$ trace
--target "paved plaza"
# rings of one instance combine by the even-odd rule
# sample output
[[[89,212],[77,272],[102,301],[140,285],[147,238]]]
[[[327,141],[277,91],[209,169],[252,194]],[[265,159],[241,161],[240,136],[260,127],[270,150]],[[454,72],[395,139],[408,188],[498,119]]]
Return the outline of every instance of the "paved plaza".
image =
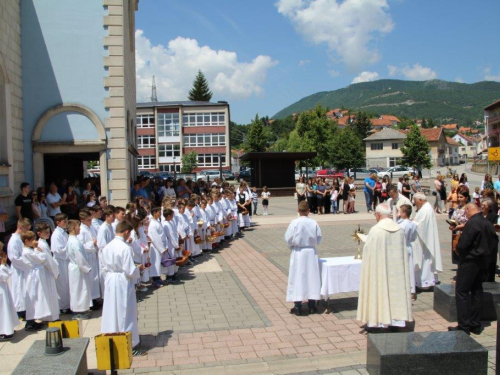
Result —
[[[183,269],[183,280],[181,284],[139,294],[139,321],[142,345],[148,349],[147,355],[134,358],[132,369],[119,373],[175,374],[366,374],[366,336],[362,333],[361,324],[356,319],[357,293],[345,293],[332,296],[329,302],[332,313],[326,314],[324,303],[320,309],[321,314],[297,317],[289,314],[291,304],[285,302],[289,254],[283,236],[290,221],[296,217],[296,202],[291,198],[274,198],[271,203],[269,216],[254,216],[254,226],[240,239],[234,241],[215,255],[204,255],[196,266]],[[361,198],[356,206],[360,213],[349,215],[312,215],[320,224],[323,235],[323,242],[318,249],[320,257],[348,256],[356,253],[357,245],[351,237],[358,224],[367,231],[375,222],[374,214],[365,214]],[[446,331],[450,324],[432,310],[433,292],[422,292],[414,303],[415,332]],[[44,332],[29,334],[20,329],[12,342],[0,343],[1,374],[10,373],[34,340],[44,338]],[[450,256],[450,235],[445,221],[446,215],[438,215],[444,270],[440,275],[441,282],[449,283],[454,271]],[[87,353],[89,368],[96,375],[96,359],[93,338],[100,330],[100,313],[94,313],[92,320],[83,322],[83,335],[92,339]],[[496,322],[486,323],[486,328],[481,336],[471,336],[488,349],[490,354],[490,372],[494,374]]]

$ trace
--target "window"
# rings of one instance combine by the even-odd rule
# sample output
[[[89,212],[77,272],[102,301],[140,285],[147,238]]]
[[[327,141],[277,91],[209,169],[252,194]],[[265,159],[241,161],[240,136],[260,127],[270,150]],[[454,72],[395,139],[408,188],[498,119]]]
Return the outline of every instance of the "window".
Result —
[[[137,115],[136,121],[137,123],[137,127],[140,128],[153,128],[155,123],[153,114],[148,114],[146,115]]]
[[[140,156],[137,158],[138,164],[138,168],[141,169],[155,169],[156,167],[156,160],[154,156]]]
[[[371,150],[383,150],[383,143],[372,143],[371,146]]]
[[[220,155],[222,165],[225,166],[226,162],[226,155],[224,154],[200,154],[198,156],[198,166],[201,167],[214,167],[219,166],[219,155]]]
[[[144,148],[154,148],[156,143],[155,136],[151,135],[140,135],[142,136],[138,136],[138,141],[137,145],[139,149]]]
[[[401,159],[399,158],[389,158],[389,167],[393,167],[399,164]]]
[[[206,146],[223,146],[226,144],[225,139],[225,133],[208,133],[206,134],[192,134],[184,135],[183,140],[183,146],[187,147]]]
[[[158,137],[164,137],[179,136],[179,113],[158,113]]]
[[[183,126],[225,126],[225,112],[205,112],[203,113],[187,113],[183,115]]]
[[[164,165],[160,165],[159,168],[161,172],[174,172],[174,165],[168,165],[162,164]],[[180,173],[181,169],[181,165],[179,164],[175,164],[175,171],[176,173]]]
[[[399,144],[397,143],[392,143],[392,149],[395,150],[399,149]]]
[[[159,157],[180,157],[180,145],[178,144],[162,144],[158,146],[159,152]]]

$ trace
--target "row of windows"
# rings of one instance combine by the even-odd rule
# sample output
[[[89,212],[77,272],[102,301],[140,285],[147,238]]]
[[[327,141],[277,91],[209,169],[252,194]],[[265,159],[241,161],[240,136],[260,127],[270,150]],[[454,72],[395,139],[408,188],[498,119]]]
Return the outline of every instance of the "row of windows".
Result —
[[[383,143],[371,143],[371,150],[383,150]],[[399,149],[399,144],[397,143],[392,143],[392,149],[395,150]]]
[[[141,169],[155,169],[156,167],[156,160],[155,156],[140,156],[137,158],[138,164],[138,168]]]
[[[180,157],[180,145],[178,144],[160,144],[158,148],[159,156],[162,157]]]
[[[224,154],[218,155],[220,154],[199,154],[198,157],[198,166],[201,167],[214,167],[219,166],[221,160],[223,167],[226,163],[226,155]],[[219,156],[220,158],[220,162],[219,160]]]
[[[188,146],[192,147],[201,146],[224,146],[226,143],[226,138],[224,133],[209,133],[207,134],[192,134],[184,135],[183,140],[184,146],[188,147]]]
[[[136,121],[138,129],[139,128],[153,128],[155,123],[155,120],[154,115],[150,114],[146,114],[148,115],[137,115]]]
[[[192,113],[183,115],[183,126],[221,126],[225,125],[225,112],[218,112],[212,113],[208,112],[206,113]],[[158,126],[175,125],[179,126],[179,113],[158,113]],[[153,114],[146,114],[142,115],[137,115],[136,123],[138,128],[154,128],[155,124],[155,118]]]
[[[179,113],[159,113],[158,116],[158,137],[164,137],[179,136]]]
[[[153,135],[142,135],[137,137],[137,147],[141,149],[142,148],[154,148],[156,143],[156,137]]]
[[[160,171],[163,172],[169,172],[173,173],[174,171],[174,165],[160,165],[159,168]],[[181,168],[180,164],[176,164],[175,167],[175,172],[180,174]]]

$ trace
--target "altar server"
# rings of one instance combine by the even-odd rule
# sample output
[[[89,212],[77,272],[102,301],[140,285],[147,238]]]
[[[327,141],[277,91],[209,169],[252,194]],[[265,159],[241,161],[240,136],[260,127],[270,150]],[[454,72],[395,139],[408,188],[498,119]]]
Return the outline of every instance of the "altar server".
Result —
[[[116,227],[118,224],[120,222],[124,220],[125,220],[126,212],[125,208],[117,206],[114,211],[115,217],[115,219],[113,223],[112,224],[113,231],[116,232]]]
[[[417,229],[415,224],[409,219],[411,215],[412,211],[412,205],[401,205],[399,209],[400,217],[398,223],[404,232],[406,245],[408,256],[408,262],[410,281],[410,287],[412,295],[412,299],[415,300],[416,298],[415,281],[415,267],[413,257],[413,244],[417,239]]]
[[[407,251],[405,241],[404,233],[399,225],[392,220],[392,210],[388,204],[382,203],[377,206],[375,213],[377,224],[370,229],[364,246],[357,314],[357,319],[367,324],[365,330],[370,331],[391,326],[396,327],[405,327],[407,321],[412,321],[410,282]]]
[[[7,264],[7,255],[3,251],[4,246],[2,242],[0,242],[0,341],[6,341],[11,340],[14,336],[14,327],[19,324],[19,321],[13,299],[8,286],[8,280],[12,274],[12,270]]]
[[[97,239],[97,234],[101,225],[104,223],[101,219],[103,212],[102,208],[98,205],[94,205],[94,206],[90,208],[90,210],[92,214],[91,228],[95,232],[95,236]]]
[[[86,252],[89,265],[91,269],[89,275],[91,291],[91,298],[95,300],[101,297],[99,269],[99,263],[97,253],[97,233],[93,230],[91,222],[92,220],[92,215],[88,212],[83,210],[78,214],[81,222],[80,227],[80,232],[77,237],[83,246]]]
[[[112,225],[114,218],[114,207],[108,205],[103,211],[105,221],[99,228],[97,236],[98,257],[99,261],[100,287],[102,298],[104,298],[105,282],[105,273],[106,271],[102,264],[101,260],[102,256],[102,252],[106,245],[112,241],[114,237],[114,231]]]
[[[26,292],[25,296],[26,302],[26,331],[34,331],[41,328],[40,324],[35,323],[35,319],[49,321],[57,320],[59,317],[59,311],[55,312],[55,316],[52,316],[51,301],[53,297],[49,295],[50,290],[49,281],[51,276],[44,266],[47,262],[47,256],[43,250],[37,244],[35,232],[28,231],[22,234],[23,248],[23,258],[26,264],[30,265],[30,269],[26,274]]]
[[[101,333],[132,332],[132,337],[133,355],[140,355],[144,353],[137,348],[140,342],[138,326],[138,320],[137,303],[134,285],[134,281],[139,277],[140,273],[144,268],[143,264],[136,266],[133,261],[132,252],[127,241],[133,228],[131,224],[126,221],[122,221],[117,225],[116,232],[116,237],[104,248],[102,260],[104,267],[109,271],[107,275],[105,295],[102,317]]]
[[[437,272],[443,271],[438,229],[435,214],[432,205],[428,202],[424,193],[418,193],[413,196],[417,211],[413,220],[417,228],[418,239],[414,243],[413,250],[415,266],[415,279],[416,287],[422,289],[426,289],[437,284],[438,278]]]
[[[162,268],[161,261],[163,254],[168,250],[166,237],[160,222],[161,208],[159,207],[153,207],[151,211],[152,217],[148,229],[148,234],[151,240],[150,260],[151,264],[149,271],[153,281],[152,285],[159,288],[166,284],[161,280]]]
[[[7,250],[8,256],[11,262],[11,271],[10,290],[18,316],[22,319],[25,319],[26,312],[25,301],[25,293],[26,289],[25,285],[26,281],[26,277],[25,272],[29,272],[30,268],[28,264],[26,264],[22,257],[22,252],[24,246],[21,237],[21,235],[29,230],[31,226],[31,221],[26,218],[22,218],[17,223],[17,230],[12,234],[8,244]]]
[[[55,215],[54,220],[57,226],[51,237],[51,250],[59,269],[59,275],[56,281],[56,283],[59,299],[59,306],[63,314],[64,313],[68,313],[70,308],[70,300],[69,281],[68,270],[69,260],[67,252],[67,247],[68,235],[66,232],[68,218],[66,214],[60,213]]]
[[[317,312],[316,301],[321,299],[320,294],[321,284],[319,262],[316,246],[320,244],[322,240],[321,229],[315,220],[309,218],[309,207],[305,201],[298,204],[298,209],[299,217],[291,222],[285,234],[285,240],[291,252],[286,302],[295,302],[295,307],[291,309],[291,313],[297,315],[301,315],[302,305],[303,301],[308,300],[308,306],[310,315]]]
[[[70,260],[69,267],[70,293],[70,302],[73,313],[73,319],[90,319],[91,314],[89,311],[92,306],[91,274],[91,267],[88,260],[87,253],[77,237],[80,233],[80,222],[76,220],[69,220],[68,225],[69,236],[68,243],[68,256]]]

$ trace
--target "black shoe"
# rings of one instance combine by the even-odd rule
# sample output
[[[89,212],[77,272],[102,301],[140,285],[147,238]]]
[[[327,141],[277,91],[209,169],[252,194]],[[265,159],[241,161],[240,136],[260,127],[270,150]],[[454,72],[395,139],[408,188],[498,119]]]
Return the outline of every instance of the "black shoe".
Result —
[[[309,309],[309,314],[316,314],[318,313],[318,309],[315,307]]]
[[[454,326],[456,327],[448,327],[448,331],[452,332],[457,331],[462,331],[466,333],[468,335],[470,335],[470,330],[459,326]]]
[[[94,306],[90,307],[90,310],[95,311],[99,310],[103,307],[99,304],[95,304],[97,305],[92,305]]]
[[[62,309],[64,310],[60,310],[60,314],[70,314],[73,312],[69,309]]]
[[[37,326],[37,325],[32,324],[30,325],[26,325],[25,327],[25,331],[30,332],[30,331],[32,332],[37,331],[41,329],[42,328]]]
[[[11,340],[14,336],[14,334],[9,335],[3,334],[1,335],[0,336],[0,342],[4,341],[8,341]]]
[[[295,307],[293,307],[290,311],[290,313],[295,315],[300,316],[302,315],[302,313],[301,309],[299,309]]]
[[[473,326],[475,327],[470,327],[470,332],[476,335],[480,335],[482,331],[482,326]]]

